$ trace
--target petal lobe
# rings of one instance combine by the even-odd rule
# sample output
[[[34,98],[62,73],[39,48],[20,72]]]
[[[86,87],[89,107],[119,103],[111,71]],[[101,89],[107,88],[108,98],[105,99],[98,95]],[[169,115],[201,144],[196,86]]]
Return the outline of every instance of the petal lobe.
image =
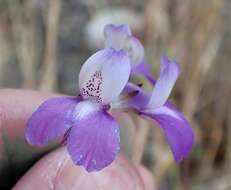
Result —
[[[189,124],[188,122],[181,113],[176,110],[176,109],[171,103],[167,102],[164,106],[161,107],[156,109],[143,112],[144,115],[149,117],[157,122],[163,130],[164,133],[167,139],[174,156],[175,160],[179,163],[183,159],[188,156],[191,151],[193,143],[194,143],[194,137],[192,129]]]
[[[169,96],[174,85],[179,75],[180,71],[179,65],[175,62],[174,61],[170,61],[166,56],[162,56],[161,59],[161,64],[160,73],[155,85],[149,102],[148,107],[152,109],[157,108],[163,105],[167,100],[168,96]]]
[[[26,139],[29,143],[30,144],[40,146],[44,145],[48,143],[48,141],[52,140],[64,134],[67,130],[67,129],[71,127],[73,119],[72,114],[72,112],[74,108],[79,101],[75,98],[63,97],[59,97],[57,98],[51,98],[46,101],[33,113],[31,117],[28,121],[27,124],[26,135]]]
[[[88,172],[98,171],[104,168],[110,164],[114,160],[117,153],[119,149],[120,136],[119,135],[119,127],[116,121],[106,112],[101,110],[91,114],[86,118],[76,123],[72,130],[71,129],[70,135],[67,142],[67,148],[71,156],[71,157],[75,164],[85,167]]]

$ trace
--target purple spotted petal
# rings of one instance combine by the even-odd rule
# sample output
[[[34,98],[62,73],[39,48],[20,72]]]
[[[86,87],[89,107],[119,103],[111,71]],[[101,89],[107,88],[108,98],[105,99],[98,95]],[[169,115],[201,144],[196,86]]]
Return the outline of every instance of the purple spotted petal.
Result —
[[[76,123],[72,130],[71,129],[70,135],[67,142],[67,147],[72,159],[75,164],[85,167],[88,172],[100,170],[109,165],[114,160],[117,153],[119,149],[120,136],[119,135],[119,127],[117,123],[107,112],[100,110],[91,113],[88,117]]]
[[[72,112],[74,108],[78,103],[79,101],[75,98],[63,97],[60,97],[56,98],[51,98],[46,101],[34,112],[29,120],[28,120],[26,132],[26,139],[30,144],[40,146],[47,144],[47,142],[56,138],[64,134],[67,129],[72,126]]]
[[[109,24],[104,27],[105,45],[106,48],[112,48],[116,50],[120,50],[125,48],[124,47],[127,39],[131,34],[131,31],[128,25],[117,25]]]
[[[141,75],[145,76],[148,81],[153,85],[155,85],[156,82],[154,78],[153,78],[149,68],[147,64],[143,62],[141,62],[141,63],[132,68],[131,75],[132,76]]]
[[[163,105],[166,101],[171,92],[172,89],[178,77],[180,72],[180,68],[178,64],[176,62],[172,61],[169,60],[166,56],[162,56],[161,59],[161,66],[160,73],[155,85],[149,102],[148,107],[152,109],[157,108]]]
[[[157,122],[163,130],[172,151],[175,159],[178,163],[187,156],[191,152],[192,146],[194,142],[194,137],[193,132],[189,124],[182,114],[176,110],[176,109],[171,103],[167,102],[165,105],[156,109],[143,112],[144,115],[149,117]]]
[[[82,66],[79,75],[79,86],[80,92],[84,98],[93,97],[97,98],[98,97],[102,98],[102,72],[101,72],[103,64],[105,64],[107,61],[107,56],[109,53],[109,51],[103,50],[101,50],[90,56]],[[91,88],[92,90],[88,89]]]
[[[80,72],[79,76],[79,80],[80,92],[84,99],[89,99],[93,101],[97,101],[99,103],[105,104],[109,103],[117,98],[123,89],[127,82],[129,78],[131,69],[130,62],[128,56],[126,52],[122,50],[118,51],[111,49],[104,49],[99,51],[90,57],[83,65]]]

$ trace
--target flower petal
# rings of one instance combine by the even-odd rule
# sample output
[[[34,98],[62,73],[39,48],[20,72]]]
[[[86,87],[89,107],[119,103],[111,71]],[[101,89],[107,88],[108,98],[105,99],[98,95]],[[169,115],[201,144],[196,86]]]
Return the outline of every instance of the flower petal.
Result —
[[[129,79],[131,68],[129,59],[124,51],[118,51],[120,52],[115,52],[112,54],[110,62],[103,67],[102,74],[103,79],[102,88],[103,99],[103,103],[108,103],[116,99],[119,95],[127,83]]]
[[[172,61],[169,60],[166,56],[162,56],[161,59],[161,66],[160,73],[155,85],[149,102],[148,107],[152,109],[157,108],[163,105],[166,101],[171,92],[172,89],[177,79],[180,72],[180,68],[178,64],[176,62]]]
[[[124,49],[125,44],[128,37],[128,36],[132,35],[131,32],[131,31],[128,25],[117,25],[109,24],[104,27],[105,45],[106,48],[112,48],[116,50],[119,50]]]
[[[78,165],[84,166],[88,172],[94,171],[98,171],[109,165],[114,160],[117,153],[119,149],[120,136],[119,135],[119,127],[117,123],[107,112],[98,110],[90,114],[84,119],[76,123],[76,126],[73,127],[70,133],[67,143],[67,148],[69,152],[74,163]]]
[[[104,27],[105,42],[105,47],[108,48],[112,48],[116,50],[123,50],[127,52],[128,52],[131,63],[131,66],[134,67],[139,64],[144,60],[144,49],[142,45],[138,39],[133,36],[129,27],[130,26],[124,25],[117,25],[109,24]]]
[[[101,50],[90,56],[82,66],[79,75],[79,87],[81,95],[85,98],[91,98],[89,97],[95,98],[97,99],[102,98],[102,74],[101,72],[103,64],[105,64],[107,61],[107,54],[110,53],[106,50]]]
[[[139,86],[132,83],[127,83],[127,84],[124,89],[122,93],[124,95],[126,95],[132,92],[138,91],[137,95],[128,100],[127,105],[129,107],[136,108],[134,109],[140,110],[145,109],[148,102],[149,102],[150,94],[140,87]]]
[[[34,112],[29,120],[28,120],[26,132],[26,139],[30,144],[40,146],[44,145],[48,143],[48,141],[52,140],[64,134],[67,129],[72,126],[72,118],[71,114],[73,109],[79,101],[75,98],[63,97],[59,97],[57,98],[51,98],[46,101]]]
[[[127,39],[126,43],[125,44],[125,48],[124,48],[128,53],[131,60],[131,64],[133,68],[134,67],[140,64],[144,61],[144,50],[143,46],[139,40],[135,37],[133,36],[129,36]]]
[[[142,62],[134,67],[133,67],[131,72],[131,76],[142,75],[152,84],[150,85],[155,85],[156,81],[153,77],[147,64],[144,61]]]
[[[79,79],[80,92],[84,99],[90,99],[100,103],[105,104],[109,103],[118,97],[121,92],[126,84],[129,78],[131,68],[130,67],[130,62],[127,53],[121,50],[120,51],[116,51],[112,49],[106,49],[99,51],[93,55],[86,61],[82,67],[80,72]]]
[[[163,106],[153,110],[149,110],[148,112],[143,112],[144,115],[149,117],[157,122],[163,130],[166,137],[173,153],[175,159],[178,163],[183,159],[191,152],[192,146],[194,142],[194,137],[192,129],[187,121],[181,113],[176,110],[176,108],[170,103],[168,102]]]

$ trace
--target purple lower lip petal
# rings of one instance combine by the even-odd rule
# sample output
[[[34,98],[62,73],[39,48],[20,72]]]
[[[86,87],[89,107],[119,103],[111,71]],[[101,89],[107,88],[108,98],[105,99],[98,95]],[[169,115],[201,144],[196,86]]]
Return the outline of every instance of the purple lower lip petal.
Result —
[[[173,153],[175,159],[178,163],[188,156],[191,151],[193,143],[194,143],[194,137],[193,132],[189,124],[182,114],[176,110],[174,106],[167,102],[165,105],[157,109],[150,111],[141,113],[146,116],[147,116],[157,122],[163,130],[164,133],[167,139]]]
[[[70,154],[73,161],[78,165],[85,167],[88,172],[101,170],[108,165],[114,160],[117,153],[119,149],[120,136],[119,135],[119,127],[117,123],[109,114],[102,110],[103,111],[97,111],[88,117],[81,121],[77,122],[71,131],[67,141],[67,148]]]

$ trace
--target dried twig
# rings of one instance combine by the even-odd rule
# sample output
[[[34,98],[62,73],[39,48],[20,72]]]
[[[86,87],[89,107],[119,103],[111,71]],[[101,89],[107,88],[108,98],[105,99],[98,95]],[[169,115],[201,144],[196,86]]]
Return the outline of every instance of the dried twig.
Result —
[[[35,84],[35,75],[34,71],[35,57],[36,50],[35,49],[35,33],[34,16],[34,12],[33,1],[29,0],[26,0],[23,5],[17,0],[10,0],[8,1],[9,5],[10,15],[11,20],[14,39],[16,51],[22,71],[23,77],[23,87],[28,88],[33,88]]]
[[[44,63],[42,78],[40,85],[40,89],[43,90],[52,90],[56,88],[57,86],[57,59],[56,55],[57,47],[57,38],[59,26],[59,21],[61,5],[61,1],[59,0],[49,0],[48,3],[48,13],[46,23],[46,35],[45,52]]]

